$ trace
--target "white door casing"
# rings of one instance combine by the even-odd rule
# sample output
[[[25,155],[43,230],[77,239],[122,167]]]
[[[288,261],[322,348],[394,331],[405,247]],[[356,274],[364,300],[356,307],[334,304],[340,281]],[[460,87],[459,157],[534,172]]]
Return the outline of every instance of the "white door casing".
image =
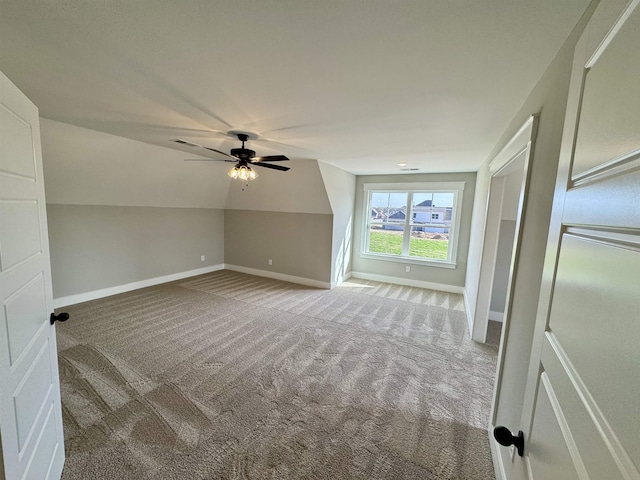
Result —
[[[520,169],[522,173],[522,180],[518,202],[516,218],[516,229],[507,292],[508,297],[505,304],[503,334],[508,329],[509,311],[509,300],[516,273],[517,258],[527,192],[528,174],[528,165],[530,160],[537,131],[538,117],[532,115],[491,162],[489,166],[491,179],[488,197],[484,236],[477,299],[473,318],[474,322],[471,334],[474,341],[482,343],[486,342],[487,330],[490,312],[490,307],[498,247],[498,240],[503,207],[504,179],[515,169]]]
[[[0,72],[0,386],[0,432],[3,464],[0,472],[7,480],[30,479],[60,479],[64,462],[64,450],[55,329],[49,322],[49,315],[53,310],[52,291],[38,109]]]
[[[602,0],[576,45],[550,229],[524,404],[520,426],[509,426],[514,432],[521,428],[525,438],[524,458],[515,457],[514,462],[523,462],[523,469],[499,469],[496,473],[524,471],[528,479],[640,479],[640,247],[640,55],[640,0]],[[497,454],[498,464],[503,457]]]

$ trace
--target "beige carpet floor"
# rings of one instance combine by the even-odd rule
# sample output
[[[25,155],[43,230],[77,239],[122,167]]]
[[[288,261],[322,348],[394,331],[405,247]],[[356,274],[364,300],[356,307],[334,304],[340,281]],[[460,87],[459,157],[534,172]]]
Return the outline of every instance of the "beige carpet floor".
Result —
[[[57,328],[67,460],[63,480],[120,479],[494,479],[486,428],[496,364],[496,347],[475,344],[469,337],[461,295],[352,279],[331,292],[228,271],[221,271],[68,307],[71,319]]]

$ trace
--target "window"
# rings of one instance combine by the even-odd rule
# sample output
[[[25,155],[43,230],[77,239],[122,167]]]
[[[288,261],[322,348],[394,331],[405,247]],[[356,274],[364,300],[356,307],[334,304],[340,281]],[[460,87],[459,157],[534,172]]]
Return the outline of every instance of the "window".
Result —
[[[370,212],[370,216],[365,216],[363,242],[361,254],[366,257],[415,263],[423,263],[451,268],[455,267],[460,210],[456,207],[461,203],[464,181],[455,183],[389,184],[365,184],[365,212]]]

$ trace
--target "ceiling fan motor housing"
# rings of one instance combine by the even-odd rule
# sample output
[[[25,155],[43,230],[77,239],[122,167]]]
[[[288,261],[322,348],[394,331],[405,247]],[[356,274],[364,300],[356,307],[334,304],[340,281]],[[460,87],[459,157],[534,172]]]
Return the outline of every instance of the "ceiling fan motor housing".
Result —
[[[242,159],[250,159],[256,156],[256,152],[250,149],[240,148],[235,148],[230,151],[231,155]]]

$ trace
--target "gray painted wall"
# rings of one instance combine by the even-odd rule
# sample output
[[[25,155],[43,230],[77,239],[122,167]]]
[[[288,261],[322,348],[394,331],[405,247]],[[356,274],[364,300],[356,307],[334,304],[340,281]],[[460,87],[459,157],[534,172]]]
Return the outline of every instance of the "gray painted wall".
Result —
[[[508,282],[509,273],[512,255],[512,250],[515,233],[516,221],[510,220],[502,220],[500,225],[498,245],[490,305],[490,311],[504,313]]]
[[[517,214],[523,177],[523,167],[519,167],[516,171],[504,177],[504,189],[502,197],[502,203],[501,220],[511,220],[515,221],[517,218]]]
[[[494,312],[504,313],[510,268],[514,244],[517,214],[523,178],[523,166],[512,173],[504,177],[504,188],[502,198],[502,202],[501,221],[498,236],[498,243],[490,303],[490,310]]]
[[[478,173],[478,184],[483,188],[476,194],[472,238],[481,243],[473,251],[469,261],[473,266],[470,270],[466,286],[471,310],[475,309],[481,249],[489,183],[489,163],[524,123],[531,114],[540,113],[538,133],[529,167],[529,184],[528,201],[525,207],[517,275],[513,289],[511,318],[507,332],[506,347],[503,353],[504,363],[499,396],[497,400],[497,413],[496,424],[516,426],[520,424],[539,295],[554,190],[575,44],[593,11],[597,2],[593,2],[532,91],[510,124]],[[504,464],[511,465],[508,449],[500,449]],[[525,478],[524,472],[512,472],[514,477]],[[522,462],[515,462],[519,469]]]
[[[224,263],[223,242],[224,211],[220,209],[198,209],[47,204],[54,298],[58,298],[219,264]],[[205,262],[200,261],[201,255],[205,256]]]
[[[225,263],[229,264],[315,280],[328,283],[331,279],[332,214],[319,214],[241,210],[226,210],[224,225],[225,248],[224,253]],[[272,266],[267,265],[270,257],[274,261]]]
[[[185,153],[41,118],[41,129],[54,297],[59,298],[224,263],[224,208],[230,178],[214,164],[184,163]],[[205,262],[200,261],[201,255],[205,255]]]
[[[442,284],[461,287],[465,285],[466,268],[469,249],[469,239],[476,178],[476,173],[448,173],[444,174],[381,175],[369,176],[357,176],[356,181],[356,197],[354,219],[353,253],[352,268],[354,272],[387,276]],[[405,263],[401,261],[396,262],[363,258],[360,255],[362,241],[364,197],[364,183],[402,183],[425,182],[461,182],[465,182],[462,205],[462,213],[458,245],[457,265],[455,269],[419,265],[411,264],[411,272],[405,273]]]
[[[318,162],[307,159],[293,159],[286,164],[292,169],[284,173],[265,169],[258,169],[259,178],[245,187],[240,182],[232,182],[226,202],[224,234],[225,240],[225,263],[279,274],[295,276],[327,283],[331,281],[333,214]],[[273,265],[268,265],[268,258],[273,259]]]
[[[511,320],[507,333],[507,343],[503,356],[511,359],[503,366],[501,390],[497,411],[497,422],[501,425],[516,425],[520,422],[537,308],[555,183],[568,90],[575,38],[572,35],[570,44],[565,45],[526,101],[516,121],[520,126],[531,113],[540,112],[539,129],[529,169],[530,177],[528,199],[524,214],[519,259],[512,300]],[[518,129],[513,125],[510,130],[511,136]]]
[[[346,262],[336,267],[335,262],[345,250],[344,240],[353,210],[353,196],[355,177],[334,167],[325,168],[337,213],[334,217],[318,162],[314,160],[291,159],[289,172],[283,173],[259,168],[259,179],[243,189],[241,182],[231,182],[227,174],[229,163],[184,163],[185,153],[41,118],[45,182],[49,214],[52,271],[55,298],[72,295],[226,263],[330,283],[335,277],[332,272],[347,268]],[[267,264],[267,258],[273,258],[273,266]],[[205,263],[199,260],[205,254]],[[225,238],[228,246],[225,254]]]

